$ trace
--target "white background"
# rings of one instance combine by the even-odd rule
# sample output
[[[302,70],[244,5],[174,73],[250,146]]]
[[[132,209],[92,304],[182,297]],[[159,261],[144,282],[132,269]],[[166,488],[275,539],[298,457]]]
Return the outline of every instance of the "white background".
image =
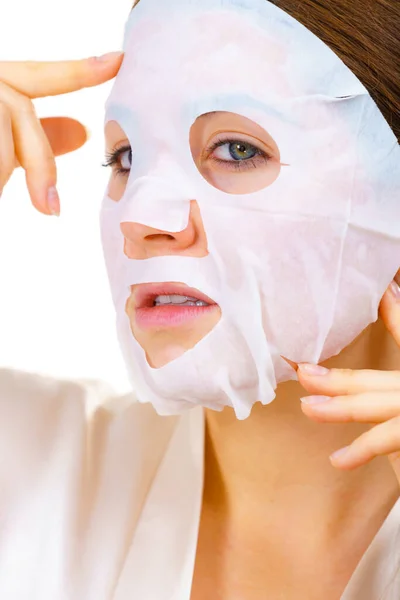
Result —
[[[35,103],[39,117],[62,115],[78,118],[92,132],[89,142],[79,151],[58,159],[58,187],[61,200],[61,217],[47,217],[36,212],[30,204],[22,169],[16,171],[0,199],[0,366],[10,367],[68,378],[96,378],[110,382],[121,393],[129,388],[114,329],[114,316],[101,249],[98,220],[99,209],[109,173],[100,165],[104,160],[103,120],[104,103],[111,87],[111,82],[102,86],[58,97],[40,100]],[[0,0],[0,60],[53,60],[76,59],[122,49],[123,29],[133,0]]]

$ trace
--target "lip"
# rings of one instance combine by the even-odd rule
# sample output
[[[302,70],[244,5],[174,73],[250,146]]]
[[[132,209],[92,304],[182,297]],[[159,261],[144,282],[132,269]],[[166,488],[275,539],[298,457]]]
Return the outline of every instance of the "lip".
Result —
[[[210,298],[195,288],[191,288],[182,283],[155,283],[153,284],[141,284],[131,286],[132,294],[129,302],[131,315],[137,326],[141,329],[164,328],[177,327],[188,323],[218,308],[218,305]],[[208,306],[154,306],[154,299],[160,295],[180,295],[194,297],[208,304]]]

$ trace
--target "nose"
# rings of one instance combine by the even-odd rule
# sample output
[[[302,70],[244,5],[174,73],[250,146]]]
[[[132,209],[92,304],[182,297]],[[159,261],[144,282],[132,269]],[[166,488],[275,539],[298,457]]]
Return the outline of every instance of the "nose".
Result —
[[[139,223],[131,222],[122,222],[120,226],[124,239],[124,253],[128,258],[140,260],[157,257],[171,255],[175,255],[197,257],[203,257],[208,255],[208,247],[206,235],[199,207],[196,201],[192,200],[190,203],[190,209],[188,223],[185,229],[179,232],[172,232],[156,229]]]

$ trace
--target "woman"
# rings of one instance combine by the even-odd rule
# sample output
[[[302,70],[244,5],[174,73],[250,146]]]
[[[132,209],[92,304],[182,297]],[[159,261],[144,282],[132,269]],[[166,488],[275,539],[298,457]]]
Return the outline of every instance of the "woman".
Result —
[[[239,422],[230,407],[220,412],[206,409],[205,470],[204,487],[200,452],[203,435],[199,407],[178,417],[158,417],[148,405],[132,404],[128,398],[112,398],[109,391],[6,372],[1,373],[2,454],[14,456],[8,469],[3,467],[4,494],[0,596],[7,598],[129,598],[193,600],[206,597],[258,599],[265,598],[397,599],[400,593],[399,506],[400,315],[399,289],[392,283],[381,301],[380,318],[337,356],[324,363],[329,372],[314,365],[298,365],[298,381],[280,384],[275,401],[267,407],[255,404],[249,418]],[[60,93],[102,82],[116,74],[122,59],[114,56],[109,60],[41,66],[39,70],[23,64],[0,65],[2,120],[2,187],[17,161],[27,170],[27,183],[34,205],[45,214],[58,213],[54,165],[47,140],[30,107],[29,98]],[[366,11],[345,1],[322,4],[310,1],[301,3],[276,3],[333,47],[368,88],[398,136],[399,82],[392,79],[400,53],[395,33],[400,17],[396,3],[374,2],[374,26]],[[189,225],[177,234],[160,230],[139,230],[140,223],[124,222],[122,231],[128,251],[135,260],[171,255],[200,256],[205,254],[203,223],[197,206],[192,204]],[[154,369],[174,359],[172,344],[188,350],[216,323],[203,323],[192,340],[169,328],[162,340],[141,326],[131,330]],[[113,167],[108,193],[113,201],[121,199],[128,186],[122,176],[132,167],[127,133],[110,120],[106,131],[109,159]],[[67,125],[60,120],[42,123],[55,155],[75,149],[84,142],[80,126],[67,124],[70,137],[66,146],[59,145],[60,131]],[[255,135],[242,120],[234,129],[243,132],[232,152],[252,153],[252,143],[243,144],[243,136]],[[206,138],[234,126],[210,123]],[[232,176],[224,176],[233,193],[240,193]],[[193,129],[193,146],[203,136]],[[305,390],[314,396],[300,404]],[[348,446],[347,451],[332,456],[334,450]],[[204,167],[194,151],[196,167]],[[368,55],[369,70],[365,70],[365,51]]]

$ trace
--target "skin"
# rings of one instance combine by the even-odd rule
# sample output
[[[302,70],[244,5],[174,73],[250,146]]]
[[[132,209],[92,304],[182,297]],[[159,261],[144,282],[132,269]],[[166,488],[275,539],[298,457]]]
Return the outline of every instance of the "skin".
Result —
[[[323,364],[330,369],[325,375],[311,375],[302,364],[298,369],[298,382],[288,382],[278,387],[276,400],[269,406],[256,405],[249,419],[237,422],[230,408],[220,413],[207,411],[207,432],[204,498],[192,600],[200,600],[215,591],[214,598],[236,600],[260,600],[267,597],[289,600],[339,599],[360,560],[399,496],[400,466],[400,303],[389,290],[382,299],[379,321],[368,328],[355,342],[336,357]],[[311,399],[307,394],[327,396],[328,401],[316,404],[302,403],[301,398]],[[347,453],[337,457],[331,455],[344,446],[350,446]]]
[[[271,185],[279,175],[282,166],[278,146],[273,138],[267,132],[254,122],[242,116],[226,112],[202,114],[193,125],[190,134],[190,145],[194,162],[204,178],[217,188],[230,193],[239,194],[258,190]],[[192,199],[188,226],[182,231],[177,233],[165,232],[137,223],[121,223],[121,230],[125,238],[124,251],[128,258],[139,260],[168,255],[190,256],[200,258],[208,255],[208,247],[206,234],[202,221],[200,210],[197,201]],[[153,367],[158,368],[177,358],[193,347],[207,334],[212,330],[221,318],[221,312],[219,307],[195,322],[178,328],[159,328],[155,330],[141,330],[134,319],[134,293],[126,305],[126,311],[130,319],[132,334],[145,351],[149,364]],[[228,142],[211,151],[210,149],[216,141],[222,142],[227,138],[235,138],[258,149],[268,157],[257,155],[246,163],[248,167],[244,168],[245,162],[242,162],[240,171],[232,167],[239,162],[229,159]],[[126,150],[113,167],[109,184],[109,196],[118,203],[124,193],[129,173],[121,174],[118,169],[130,167],[129,150]],[[107,154],[130,145],[125,133],[118,123],[112,121],[106,124],[105,133]]]
[[[382,298],[379,320],[368,328],[344,351],[324,364],[328,371],[318,374],[312,372],[314,365],[292,365],[297,371],[298,381],[279,385],[276,400],[268,406],[255,405],[250,418],[239,422],[229,407],[220,413],[206,410],[205,484],[199,538],[191,600],[201,600],[205,597],[227,600],[261,600],[267,597],[289,600],[337,600],[342,594],[359,561],[399,496],[400,468],[400,299],[394,295],[394,282]],[[198,119],[192,128],[190,142],[193,158],[200,172],[214,186],[232,193],[243,193],[271,185],[282,167],[277,144],[267,133],[247,119],[228,113],[217,113]],[[169,255],[205,256],[206,239],[197,202],[194,207],[186,231],[172,234],[131,223],[122,224],[126,253],[132,258]],[[231,166],[213,162],[206,148],[221,134],[227,133],[267,151],[272,158],[249,169],[234,171]],[[170,331],[168,342],[155,331],[140,338],[140,332],[133,330],[145,350],[151,349],[153,357],[162,356],[177,341],[181,351],[192,347],[196,334],[200,340],[208,324],[200,320],[191,337]],[[109,123],[106,129],[108,151],[128,144],[126,135],[116,123]],[[113,170],[109,184],[112,196],[117,202],[124,192],[127,178]],[[333,455],[334,451],[349,445],[346,454]]]
[[[255,405],[251,415],[246,421],[237,421],[231,409],[227,408],[221,413],[207,411],[206,462],[204,496],[192,599],[262,600],[266,597],[302,600],[337,600],[360,559],[399,495],[400,463],[400,302],[390,288],[382,299],[379,321],[371,326],[348,348],[324,365],[330,369],[325,375],[312,375],[304,365],[297,366],[298,381],[279,385],[276,400],[268,406]],[[78,122],[64,118],[37,120],[31,100],[38,97],[65,93],[101,83],[116,75],[122,56],[101,62],[91,59],[61,63],[0,63],[0,189],[4,188],[15,167],[24,167],[30,197],[35,208],[44,214],[52,214],[48,201],[48,190],[57,184],[54,157],[79,148],[87,138],[85,128]],[[207,250],[200,215],[194,200],[188,231],[173,235],[160,231],[133,231],[131,223],[125,224],[124,234],[128,251],[144,257],[175,253],[203,253]],[[203,143],[223,128],[257,138],[245,122],[226,123],[226,114],[224,123],[209,120],[191,139],[193,156],[198,168],[218,186],[230,186],[231,193],[242,193],[245,176],[251,185],[254,180],[249,174],[215,170],[201,151]],[[124,132],[106,132],[108,149],[125,140]],[[126,184],[113,170],[111,177],[116,200]],[[168,351],[168,343],[153,340],[142,341],[153,345],[153,353]],[[327,402],[309,403],[300,400],[307,395],[328,397]],[[337,458],[331,455],[335,450],[350,445],[348,451]],[[271,177],[267,170],[275,166],[266,164],[257,177]],[[195,335],[204,335],[203,324]],[[183,337],[178,343],[185,349]]]
[[[27,186],[32,203],[39,212],[49,215],[59,212],[59,203],[57,195],[53,189],[57,181],[57,173],[54,157],[76,150],[84,144],[87,138],[86,128],[77,121],[65,117],[42,119],[37,118],[32,100],[36,98],[59,95],[101,84],[116,76],[122,61],[122,54],[118,53],[101,59],[93,57],[75,61],[45,62],[0,62],[0,194],[16,167],[25,169]],[[51,189],[52,207],[48,205],[48,190]]]

